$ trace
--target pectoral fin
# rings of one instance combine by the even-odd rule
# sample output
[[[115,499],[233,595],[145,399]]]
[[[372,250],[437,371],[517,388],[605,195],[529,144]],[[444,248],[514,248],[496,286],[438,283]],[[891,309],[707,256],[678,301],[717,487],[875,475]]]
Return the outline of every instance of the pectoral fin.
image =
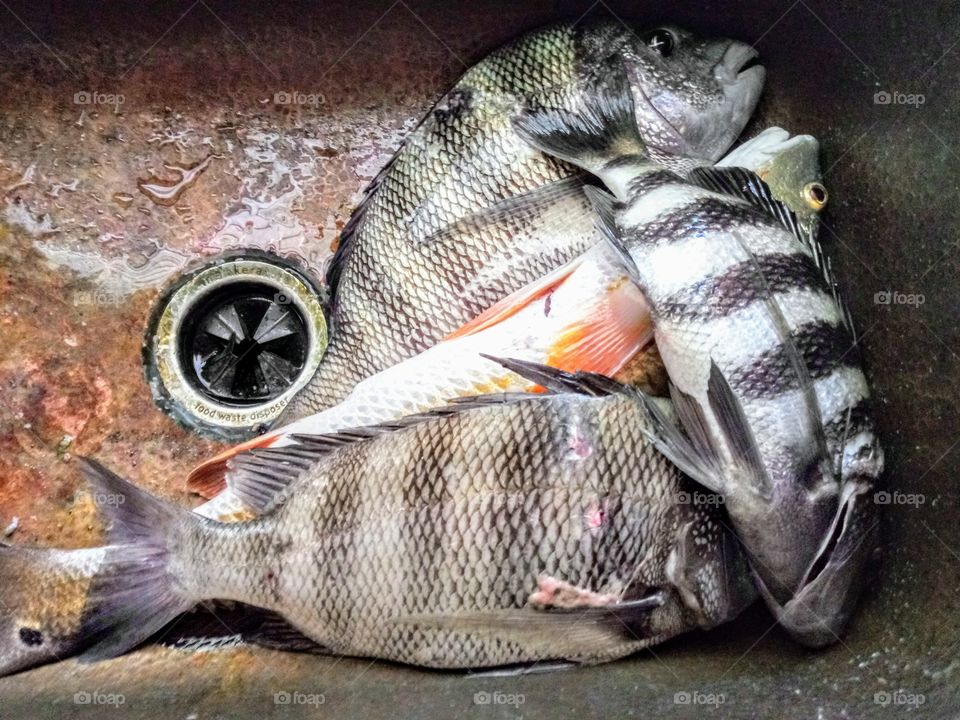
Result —
[[[632,644],[655,636],[650,617],[651,613],[666,602],[666,593],[657,589],[643,597],[633,600],[616,602],[599,593],[555,581],[557,593],[545,592],[542,586],[534,595],[545,594],[553,598],[540,597],[549,604],[541,604],[539,609],[532,606],[521,608],[484,611],[462,611],[445,614],[423,614],[400,617],[392,622],[422,628],[444,629],[460,633],[489,635],[541,651],[548,657],[570,658],[600,656],[614,647]]]
[[[492,306],[482,313],[447,336],[443,340],[450,340],[478,333],[502,322],[537,300],[551,293],[573,273],[582,261],[582,256],[567,263],[556,270],[518,290]]]

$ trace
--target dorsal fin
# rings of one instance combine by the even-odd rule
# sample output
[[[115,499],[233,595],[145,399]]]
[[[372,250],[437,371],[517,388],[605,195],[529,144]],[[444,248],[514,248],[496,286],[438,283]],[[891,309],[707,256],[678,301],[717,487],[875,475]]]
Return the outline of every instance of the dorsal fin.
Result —
[[[813,228],[802,239],[804,246],[808,248],[816,265],[822,274],[824,280],[839,310],[843,324],[850,333],[855,345],[857,341],[856,334],[849,308],[843,297],[839,286],[836,282],[831,260],[825,253]]]
[[[745,200],[778,220],[784,228],[790,232],[800,241],[805,243],[807,234],[802,230],[793,211],[784,203],[776,199],[769,187],[755,172],[739,167],[699,167],[691,171],[688,176],[688,181],[703,188]]]
[[[569,372],[547,365],[518,359],[500,358],[480,353],[481,356],[497,363],[526,379],[538,384],[553,393],[574,393],[600,397],[621,393],[628,394],[633,392],[632,388],[601,374],[585,372]]]
[[[500,395],[466,398],[451,404],[383,423],[316,435],[295,433],[290,436],[296,444],[279,447],[252,449],[229,458],[226,485],[247,507],[258,515],[269,513],[285,501],[287,488],[326,456],[346,446],[417,425],[424,422],[457,414],[471,409],[496,403],[514,402],[522,397],[543,397],[524,393],[509,393]]]
[[[351,253],[360,228],[381,184],[394,165],[406,145],[405,140],[392,158],[380,170],[364,191],[364,195],[353,212],[340,234],[340,238],[336,249],[328,263],[325,276],[328,294],[334,304],[337,293],[337,289],[344,265]]]
[[[387,422],[316,435],[300,434],[290,435],[297,444],[274,448],[255,449],[236,455],[228,461],[227,485],[249,508],[258,514],[268,513],[284,501],[286,488],[324,457],[346,446],[415,426],[421,423],[483,407],[542,398],[538,393],[512,392],[453,399],[447,405]],[[483,356],[554,393],[573,393],[597,396],[634,392],[631,388],[604,375],[582,372],[571,373],[548,366],[520,360]]]
[[[700,167],[690,172],[687,179],[692,183],[702,187],[746,200],[774,217],[808,249],[839,309],[843,323],[855,340],[856,336],[849,310],[840,294],[839,287],[835,280],[831,262],[824,252],[817,238],[815,227],[805,231],[798,222],[795,214],[782,202],[776,199],[769,187],[756,173],[741,167]]]

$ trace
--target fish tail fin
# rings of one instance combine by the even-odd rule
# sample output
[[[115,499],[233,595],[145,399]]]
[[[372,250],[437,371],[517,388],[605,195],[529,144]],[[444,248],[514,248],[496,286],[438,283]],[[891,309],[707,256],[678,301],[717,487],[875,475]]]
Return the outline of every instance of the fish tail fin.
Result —
[[[646,148],[640,137],[636,122],[633,100],[626,72],[621,62],[613,59],[602,70],[584,81],[584,86],[568,106],[528,108],[514,119],[514,127],[523,139],[541,151],[583,168],[603,178],[603,171],[609,163],[624,161],[629,158],[646,159]]]
[[[278,441],[281,436],[280,430],[251,439],[232,447],[200,464],[189,473],[187,480],[187,489],[206,499],[211,499],[226,489],[226,478],[229,461],[239,454],[253,449],[270,447]]]
[[[62,550],[11,545],[0,542],[0,677],[69,657],[80,649],[78,632],[86,605],[87,590],[100,565],[104,552],[102,548]]]
[[[90,589],[88,611],[81,630],[85,650],[80,660],[93,661],[117,656],[139,645],[203,598],[191,597],[182,578],[174,568],[175,549],[186,535],[206,521],[190,512],[167,503],[134,486],[93,460],[80,459],[83,472],[91,486],[95,502],[106,517],[109,541],[101,567]]]

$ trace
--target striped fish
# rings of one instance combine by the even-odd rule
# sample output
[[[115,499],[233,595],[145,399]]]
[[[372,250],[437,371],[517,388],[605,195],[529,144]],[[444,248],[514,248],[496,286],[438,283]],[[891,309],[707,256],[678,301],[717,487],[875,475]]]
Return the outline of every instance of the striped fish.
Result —
[[[255,448],[277,448],[295,444],[297,435],[326,433],[393,420],[438,406],[451,399],[492,392],[530,390],[529,384],[514,373],[485,359],[484,354],[514,358],[571,371],[585,371],[621,378],[618,374],[629,364],[628,373],[639,369],[660,379],[663,370],[653,351],[636,358],[638,352],[653,341],[648,306],[614,250],[601,241],[581,256],[505,298],[431,348],[363,380],[339,404],[231,448],[205,461],[189,475],[188,488],[212,500],[197,510],[206,517],[221,518],[245,511],[230,491],[228,466],[239,454]],[[801,198],[803,187],[819,181],[818,143],[810,136],[793,136],[779,128],[770,128],[732,152],[738,166],[763,174],[775,186],[774,197],[785,202]],[[559,227],[570,208],[558,204],[550,210],[551,223]],[[802,220],[810,232],[816,230],[816,211],[812,210]],[[526,213],[524,200],[515,200],[512,213]],[[510,222],[510,217],[497,210],[497,221]],[[730,164],[725,157],[717,165]]]
[[[581,192],[582,174],[527,145],[515,133],[510,119],[517,108],[554,103],[573,108],[583,101],[582,78],[610,66],[625,68],[636,96],[635,123],[664,165],[686,168],[713,162],[724,154],[751,116],[764,82],[764,69],[755,63],[757,52],[745,43],[719,38],[702,38],[673,26],[642,30],[612,20],[551,25],[523,35],[474,64],[427,115],[369,187],[366,196],[343,231],[326,278],[331,292],[330,343],[316,374],[287,407],[277,427],[340,403],[362,379],[422,352],[511,293],[577,257],[599,241],[589,205]],[[513,213],[510,221],[471,222],[481,211],[512,206],[518,198],[526,199],[526,213]],[[551,222],[559,203],[564,212],[561,224]]]
[[[362,381],[341,404],[219,455],[199,467],[194,480],[203,479],[211,493],[223,485],[227,460],[235,464],[235,473],[270,471],[271,464],[263,450],[240,459],[236,455],[257,445],[277,449],[298,444],[297,434],[317,435],[398,419],[404,415],[423,412],[455,396],[474,394],[487,386],[512,391],[527,389],[531,381],[481,356],[480,352],[610,373],[631,351],[630,343],[650,336],[649,310],[612,249],[600,244],[583,256],[575,266],[534,283],[502,301],[447,340],[417,356]],[[95,579],[105,571],[106,549],[56,550],[0,546],[0,605],[9,611],[0,617],[0,676],[85,650],[84,620],[95,607],[96,598],[90,591]],[[197,650],[245,641],[287,650],[316,650],[316,645],[286,623],[246,606],[229,610],[219,606],[205,625],[203,614],[194,614],[164,631],[164,641],[179,648]],[[747,167],[766,179],[777,199],[802,201],[804,188],[820,182],[817,142],[810,136],[794,136],[772,127],[741,146],[717,165]],[[256,514],[229,487],[194,512],[224,523],[251,519]],[[650,527],[659,527],[675,509],[667,502],[650,515]],[[724,561],[724,569],[731,578],[743,573],[739,554]],[[800,220],[810,232],[817,228],[815,207]],[[708,557],[716,549],[708,545],[697,551],[700,558]],[[652,469],[640,480],[645,483],[656,477]],[[629,365],[630,377],[636,377],[636,359]],[[285,455],[274,452],[278,468]],[[715,609],[706,612],[718,622]]]
[[[722,526],[717,500],[691,501],[695,485],[653,447],[643,432],[648,421],[637,391],[599,375],[567,374],[548,367],[504,361],[512,369],[555,394],[502,394],[477,398],[389,424],[327,436],[305,436],[299,445],[267,452],[272,462],[260,467],[250,462],[242,487],[248,505],[262,513],[257,520],[224,524],[160,501],[90,461],[80,461],[98,495],[119,499],[102,507],[110,519],[109,540],[81,630],[87,660],[108,657],[130,650],[195,603],[209,599],[237,600],[278,614],[304,637],[333,653],[375,657],[437,668],[488,667],[549,660],[594,663],[618,658],[691,629],[712,627],[734,616],[756,597],[745,560],[732,533]],[[8,583],[6,553],[0,547],[0,581]]]
[[[672,385],[671,391],[685,434],[650,406],[658,447],[692,477],[725,497],[727,511],[750,556],[760,590],[787,629],[800,641],[813,646],[834,642],[849,616],[877,537],[871,493],[883,466],[883,455],[867,409],[868,389],[848,320],[815,240],[757,177],[738,168],[699,168],[683,177],[652,162],[632,122],[632,102],[626,77],[610,72],[594,81],[596,103],[576,114],[549,107],[517,117],[517,128],[533,146],[594,173],[613,194],[590,190],[601,229],[621,255],[651,307],[655,339]]]

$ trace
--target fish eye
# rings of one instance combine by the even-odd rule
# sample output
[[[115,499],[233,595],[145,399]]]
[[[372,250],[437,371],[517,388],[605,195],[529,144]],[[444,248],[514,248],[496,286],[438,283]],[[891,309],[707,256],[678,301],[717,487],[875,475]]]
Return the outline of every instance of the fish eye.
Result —
[[[20,638],[24,645],[35,647],[43,644],[43,636],[40,630],[26,627],[22,627],[19,631]]]
[[[673,52],[675,45],[675,40],[673,35],[669,30],[663,29],[657,29],[648,34],[645,39],[646,45],[662,56],[667,57]]]
[[[804,186],[802,193],[804,199],[808,206],[815,210],[821,210],[826,204],[828,200],[828,193],[824,185],[818,182],[811,182]]]

